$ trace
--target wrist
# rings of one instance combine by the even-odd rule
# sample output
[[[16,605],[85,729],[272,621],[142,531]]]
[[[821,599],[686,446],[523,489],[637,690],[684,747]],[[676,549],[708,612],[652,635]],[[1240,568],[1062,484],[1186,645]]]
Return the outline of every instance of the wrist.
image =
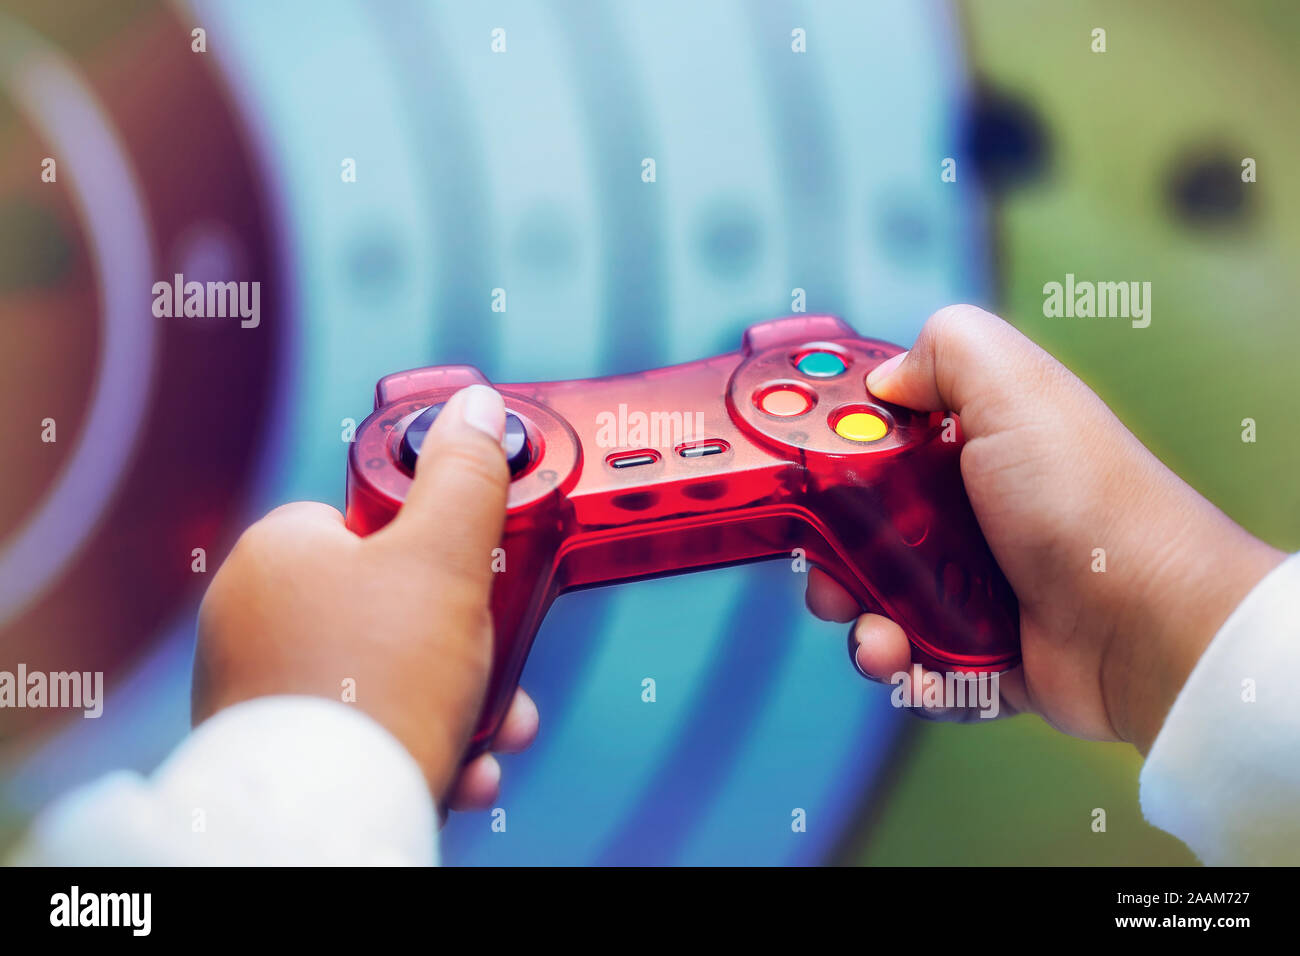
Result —
[[[1117,619],[1101,663],[1101,687],[1108,715],[1118,736],[1147,754],[1172,706],[1200,658],[1226,620],[1257,583],[1285,558],[1284,554],[1253,537],[1202,500],[1199,504],[1214,515],[1212,520],[1182,520],[1180,532],[1151,547],[1143,581]]]
[[[446,722],[434,721],[423,723],[415,722],[398,715],[388,714],[383,718],[377,717],[404,746],[420,766],[431,794],[437,806],[443,807],[461,770],[462,758],[469,738],[450,731]]]

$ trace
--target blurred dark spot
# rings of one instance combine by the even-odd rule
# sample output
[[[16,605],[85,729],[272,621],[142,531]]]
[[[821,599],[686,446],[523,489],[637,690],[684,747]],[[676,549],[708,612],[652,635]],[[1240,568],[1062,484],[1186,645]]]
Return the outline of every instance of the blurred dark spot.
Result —
[[[756,266],[760,247],[759,226],[754,216],[747,206],[731,202],[720,202],[713,205],[703,217],[697,232],[697,246],[701,260],[709,271],[719,278],[736,279],[744,276]]]
[[[560,205],[547,203],[533,208],[525,214],[514,239],[514,253],[524,265],[540,272],[553,274],[561,270],[573,268],[578,254],[578,244],[567,215]]]
[[[357,239],[345,252],[347,276],[356,290],[369,294],[384,293],[392,290],[398,283],[402,270],[401,255],[392,239],[382,234],[374,234]]]
[[[630,511],[643,511],[648,509],[658,502],[659,495],[654,492],[635,492],[615,496],[610,500],[614,507]]]
[[[1196,227],[1215,228],[1240,224],[1246,220],[1253,207],[1247,194],[1255,185],[1242,182],[1241,159],[1227,151],[1202,149],[1184,152],[1167,178],[1167,197],[1174,217]]]
[[[65,232],[63,225],[51,210],[22,199],[9,199],[0,204],[0,284],[0,293],[54,288],[65,275],[72,261],[72,242]]]
[[[722,497],[726,492],[728,487],[726,483],[721,481],[708,481],[688,485],[682,489],[683,496],[694,500],[711,501]]]
[[[173,271],[183,273],[187,279],[198,281],[227,281],[235,278],[240,269],[242,257],[237,251],[238,239],[227,226],[216,222],[201,222],[188,228],[177,241],[175,256],[177,264]]]
[[[925,259],[932,241],[932,233],[930,221],[914,203],[891,195],[885,195],[872,212],[868,214],[870,223],[878,232],[878,246],[894,261],[900,264],[909,264]]]
[[[1003,190],[1020,186],[1039,179],[1046,172],[1050,149],[1043,123],[1038,111],[1025,101],[1001,92],[985,88],[976,92],[965,118],[962,140],[966,160],[973,164],[981,182],[992,190]],[[957,181],[961,182],[961,170],[959,165]]]

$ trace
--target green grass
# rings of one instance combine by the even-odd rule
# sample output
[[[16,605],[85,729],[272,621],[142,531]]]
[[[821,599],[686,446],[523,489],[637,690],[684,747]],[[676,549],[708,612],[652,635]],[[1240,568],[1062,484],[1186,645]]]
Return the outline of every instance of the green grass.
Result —
[[[1300,444],[1293,416],[1300,403],[1300,326],[1294,305],[1300,298],[1300,185],[1289,169],[1300,143],[1293,106],[1300,88],[1300,5],[1283,3],[1143,2],[1050,3],[969,0],[961,8],[974,73],[994,88],[1019,95],[1041,115],[1053,160],[1043,181],[1007,195],[993,211],[1004,301],[991,304],[1085,379],[1158,456],[1247,529],[1284,549],[1300,549]],[[986,726],[924,726],[904,749],[898,781],[848,855],[863,864],[1184,864],[1196,862],[1180,842],[1144,824],[1136,801],[1140,757],[1128,746],[1072,741],[1031,716]],[[1170,173],[1202,147],[1257,159],[1260,181],[1248,187],[1248,214],[1234,224],[1192,228],[1175,215],[1166,193]],[[1125,320],[1044,318],[1042,284],[1062,280],[1068,271],[1079,279],[1152,282],[1152,326],[1137,331]],[[1094,55],[1088,47],[1093,27],[1107,29],[1108,53]],[[1258,442],[1241,442],[1241,420],[1256,419]],[[1091,811],[1107,810],[1107,832],[1091,832]]]

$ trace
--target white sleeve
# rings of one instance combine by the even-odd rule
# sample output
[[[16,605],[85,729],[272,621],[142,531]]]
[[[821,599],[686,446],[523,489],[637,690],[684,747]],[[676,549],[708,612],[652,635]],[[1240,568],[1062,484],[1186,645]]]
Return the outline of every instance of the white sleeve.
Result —
[[[1292,555],[1257,584],[1219,630],[1188,678],[1152,747],[1139,779],[1142,810],[1150,823],[1182,839],[1206,864],[1300,864],[1300,663],[1300,554]]]
[[[38,817],[11,862],[32,865],[422,865],[437,864],[437,811],[417,762],[389,732],[353,706],[321,698],[283,696],[251,700],[223,710],[199,726],[148,779],[127,771],[111,774],[61,798]]]

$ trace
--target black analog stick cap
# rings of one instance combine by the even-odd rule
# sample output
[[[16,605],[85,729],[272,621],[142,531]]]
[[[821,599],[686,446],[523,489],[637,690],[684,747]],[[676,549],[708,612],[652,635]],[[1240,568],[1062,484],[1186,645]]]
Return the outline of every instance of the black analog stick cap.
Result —
[[[530,464],[532,454],[523,422],[515,414],[506,411],[504,435],[502,443],[512,479],[521,474]]]
[[[446,403],[439,403],[427,407],[408,424],[399,444],[399,457],[401,465],[407,472],[414,474],[420,449],[429,430]],[[516,477],[526,469],[532,458],[524,425],[516,415],[507,411],[505,418],[505,430],[502,444],[512,477]]]

